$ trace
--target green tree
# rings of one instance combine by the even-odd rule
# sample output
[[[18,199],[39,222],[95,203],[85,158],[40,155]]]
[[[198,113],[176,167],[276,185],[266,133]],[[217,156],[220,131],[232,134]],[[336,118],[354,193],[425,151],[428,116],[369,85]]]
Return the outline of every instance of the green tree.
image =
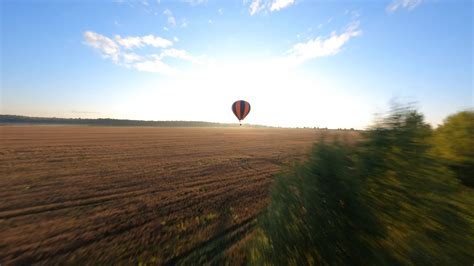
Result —
[[[474,111],[463,111],[447,117],[443,124],[436,129],[433,137],[434,151],[435,155],[441,158],[456,174],[459,179],[465,184],[470,186],[474,186]]]
[[[254,238],[249,247],[249,263],[256,265],[448,265],[464,265],[474,262],[474,234],[474,191],[462,185],[453,178],[454,174],[438,159],[442,156],[433,156],[434,143],[433,131],[425,121],[422,115],[410,106],[394,106],[389,114],[364,133],[361,141],[353,146],[339,141],[331,143],[321,141],[314,146],[307,162],[295,166],[280,174],[276,179],[272,188],[270,204],[259,220]],[[464,119],[449,135],[454,142],[461,141],[468,146],[468,138],[457,136],[466,123]],[[463,160],[457,160],[466,164],[473,157],[464,151]],[[447,161],[455,160],[446,156]]]

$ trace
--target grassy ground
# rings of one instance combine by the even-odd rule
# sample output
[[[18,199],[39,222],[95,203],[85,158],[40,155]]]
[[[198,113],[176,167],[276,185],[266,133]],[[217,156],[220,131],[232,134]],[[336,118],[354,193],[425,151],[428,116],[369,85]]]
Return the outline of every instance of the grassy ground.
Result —
[[[45,265],[80,264],[174,264],[211,261],[229,251],[252,229],[255,217],[267,204],[272,174],[278,172],[281,164],[304,158],[321,131],[305,129],[207,128],[106,127],[73,126],[0,126],[0,265],[41,264]]]

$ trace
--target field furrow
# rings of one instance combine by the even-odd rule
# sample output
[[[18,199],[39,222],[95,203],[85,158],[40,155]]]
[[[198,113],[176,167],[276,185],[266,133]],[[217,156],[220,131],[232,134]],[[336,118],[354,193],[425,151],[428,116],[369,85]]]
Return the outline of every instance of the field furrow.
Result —
[[[45,265],[70,263],[121,264],[144,262],[155,264],[189,264],[197,261],[201,262],[222,261],[228,251],[236,252],[235,244],[242,242],[251,231],[257,215],[268,202],[268,194],[273,175],[284,165],[296,160],[303,160],[312,143],[322,135],[322,131],[289,129],[199,128],[149,128],[57,126],[1,126],[0,174],[0,264],[26,264],[37,263]]]

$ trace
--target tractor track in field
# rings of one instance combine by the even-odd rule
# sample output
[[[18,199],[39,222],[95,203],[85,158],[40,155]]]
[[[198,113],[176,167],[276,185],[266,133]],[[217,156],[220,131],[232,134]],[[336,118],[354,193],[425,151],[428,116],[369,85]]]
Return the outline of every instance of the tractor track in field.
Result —
[[[283,165],[296,159],[302,159],[318,135],[316,131],[281,129],[164,128],[67,127],[30,126],[3,126],[2,131],[0,163],[0,264],[39,264],[43,265],[72,264],[136,264],[140,262],[155,264],[185,264],[195,260],[210,264],[216,257],[225,260],[227,250],[236,250],[236,243],[243,241],[253,229],[255,218],[268,202],[268,192],[273,176]]]
[[[64,202],[40,205],[24,208],[7,209],[0,211],[0,219],[4,219],[13,218],[25,215],[30,215],[59,210],[103,203],[125,197],[131,197],[145,195],[152,195],[157,193],[175,190],[174,188],[160,188],[156,189],[152,188],[141,188],[118,193],[108,193],[86,197],[82,197]],[[216,183],[223,183],[223,181],[231,180],[235,180],[234,182],[226,183],[226,186],[243,183],[241,178],[247,176],[247,174],[238,176],[232,176],[228,178],[215,180],[208,180],[206,179],[197,183],[191,183],[183,187],[186,188],[191,189],[197,186],[203,186]]]
[[[178,265],[182,264],[185,260],[193,257],[193,255],[196,255],[211,259],[224,250],[225,250],[238,240],[242,238],[245,233],[249,231],[255,225],[256,219],[255,217],[251,217],[240,223],[232,226],[226,229],[222,232],[207,240],[200,243],[193,248],[174,257],[167,261],[164,265]]]

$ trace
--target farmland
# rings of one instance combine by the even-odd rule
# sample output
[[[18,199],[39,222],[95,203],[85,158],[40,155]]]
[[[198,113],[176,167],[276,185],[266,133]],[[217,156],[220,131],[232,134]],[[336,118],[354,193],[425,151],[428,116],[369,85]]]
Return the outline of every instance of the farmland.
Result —
[[[273,176],[283,165],[303,159],[311,146],[325,131],[305,129],[194,128],[100,127],[76,126],[1,126],[0,131],[0,263],[4,264],[126,263],[176,264],[190,262],[219,262],[223,260],[239,262],[242,258],[240,247],[253,228],[256,216],[269,202],[268,190]]]

